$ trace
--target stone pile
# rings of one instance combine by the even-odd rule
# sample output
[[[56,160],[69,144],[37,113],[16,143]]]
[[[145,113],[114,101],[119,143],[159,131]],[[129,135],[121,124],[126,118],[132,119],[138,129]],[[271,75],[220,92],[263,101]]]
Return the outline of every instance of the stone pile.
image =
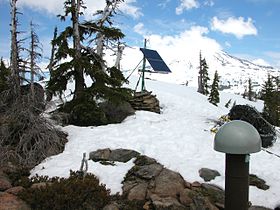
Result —
[[[140,110],[149,111],[157,113],[161,113],[160,112],[159,100],[156,97],[156,95],[152,95],[152,92],[144,91],[140,92],[136,92],[132,100],[130,100],[130,103],[132,107],[136,110]]]

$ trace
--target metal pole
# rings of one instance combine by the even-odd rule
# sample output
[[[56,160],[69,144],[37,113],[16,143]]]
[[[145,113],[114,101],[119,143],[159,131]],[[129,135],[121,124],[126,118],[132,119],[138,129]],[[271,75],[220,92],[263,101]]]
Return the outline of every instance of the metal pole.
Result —
[[[226,158],[225,185],[225,210],[248,210],[249,185],[249,155],[230,154],[226,154]]]
[[[145,81],[144,74],[145,70],[146,66],[145,68],[146,64],[146,60],[144,55],[143,61],[142,72],[142,84],[141,91],[143,92],[145,89]],[[144,43],[144,50],[146,48],[146,44],[147,40],[145,38]]]

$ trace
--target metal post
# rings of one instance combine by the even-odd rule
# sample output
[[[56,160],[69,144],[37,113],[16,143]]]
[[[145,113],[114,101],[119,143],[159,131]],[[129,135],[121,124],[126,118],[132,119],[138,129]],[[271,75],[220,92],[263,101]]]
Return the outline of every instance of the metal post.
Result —
[[[145,55],[143,59],[142,74],[142,84],[141,91],[143,92],[145,89],[145,81],[144,74],[146,66],[146,60]],[[144,50],[146,48],[146,44],[147,40],[145,38],[144,43]]]
[[[239,154],[226,154],[225,187],[225,210],[248,210],[249,185],[249,155]]]

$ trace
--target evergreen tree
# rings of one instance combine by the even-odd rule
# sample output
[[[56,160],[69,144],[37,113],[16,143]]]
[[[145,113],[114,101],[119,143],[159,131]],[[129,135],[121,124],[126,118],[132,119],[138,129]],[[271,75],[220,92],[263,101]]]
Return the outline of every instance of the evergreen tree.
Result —
[[[226,108],[230,108],[229,107],[231,103],[232,99],[229,99],[229,100],[225,105]]]
[[[203,70],[202,76],[203,80],[202,78],[203,86],[203,93],[201,94],[208,95],[209,93],[209,85],[208,83],[210,79],[208,75],[208,68],[209,68],[205,58],[202,61],[202,72]]]
[[[6,67],[4,62],[2,58],[1,57],[0,68],[0,93],[5,90],[8,89],[8,79],[10,75],[10,70]]]
[[[111,101],[116,102],[126,100],[131,94],[130,90],[121,87],[125,79],[120,70],[114,67],[110,68],[106,67],[105,63],[101,55],[98,54],[94,40],[98,39],[97,35],[101,33],[104,41],[107,40],[118,42],[124,35],[120,30],[111,26],[101,25],[94,21],[80,21],[82,14],[81,9],[85,7],[82,0],[66,0],[64,4],[65,6],[65,15],[59,17],[64,20],[69,16],[71,17],[72,25],[68,27],[53,40],[56,50],[53,61],[57,65],[53,65],[50,80],[46,88],[52,93],[62,94],[66,89],[67,83],[74,80],[75,84],[75,88],[73,98],[62,110],[71,114],[70,118],[73,120],[70,123],[82,125],[99,124],[105,124],[104,114],[101,111],[97,101]],[[92,79],[92,84],[88,88],[85,84],[85,75],[89,75]],[[108,5],[115,1],[106,1]],[[68,43],[73,40],[73,47]],[[65,58],[70,58],[69,61],[65,61]],[[87,43],[86,47],[83,43]]]
[[[198,86],[198,92],[204,95],[208,95],[209,93],[209,87],[208,83],[210,79],[208,75],[208,68],[209,68],[205,58],[202,58],[201,52],[200,51],[199,58],[199,69]]]
[[[219,72],[215,71],[213,82],[211,86],[211,89],[210,94],[208,98],[208,101],[214,105],[217,106],[217,105],[220,101],[218,89],[219,87],[219,78],[218,73]]]
[[[276,85],[273,84],[272,76],[268,75],[268,78],[263,87],[262,92],[262,99],[264,100],[264,104],[263,113],[264,117],[272,124],[278,126],[280,125],[280,92],[276,90]]]
[[[252,101],[253,99],[253,97],[254,93],[252,89],[252,85],[251,78],[249,78],[248,83],[248,100]]]

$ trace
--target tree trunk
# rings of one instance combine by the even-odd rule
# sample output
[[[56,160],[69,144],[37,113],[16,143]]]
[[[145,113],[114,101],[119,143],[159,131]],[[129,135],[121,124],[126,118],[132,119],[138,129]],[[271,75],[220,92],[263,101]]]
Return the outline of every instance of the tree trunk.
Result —
[[[14,84],[15,95],[16,94],[18,97],[20,94],[20,85],[19,70],[18,59],[18,55],[17,36],[17,13],[16,4],[17,0],[11,0],[11,43],[11,52],[10,59],[11,71],[12,81]]]
[[[35,43],[34,31],[32,30],[34,30],[32,25],[32,21],[30,24],[31,28],[31,38],[30,55],[30,71],[31,77],[30,82],[31,94],[33,102],[34,102],[35,97],[34,90],[34,82],[35,68],[34,70],[35,66],[35,51],[34,47]]]
[[[120,43],[118,43],[118,48],[117,55],[114,67],[118,68],[119,70],[120,68],[120,62],[123,52],[123,51],[125,47],[120,45]]]
[[[74,59],[75,61],[74,67],[75,75],[75,85],[74,98],[77,99],[83,97],[84,87],[84,81],[83,68],[80,67],[78,63],[80,61],[81,57],[81,45],[80,40],[79,25],[79,21],[80,3],[81,3],[80,0],[71,0],[72,12],[72,16],[73,36],[73,44],[75,51]]]

